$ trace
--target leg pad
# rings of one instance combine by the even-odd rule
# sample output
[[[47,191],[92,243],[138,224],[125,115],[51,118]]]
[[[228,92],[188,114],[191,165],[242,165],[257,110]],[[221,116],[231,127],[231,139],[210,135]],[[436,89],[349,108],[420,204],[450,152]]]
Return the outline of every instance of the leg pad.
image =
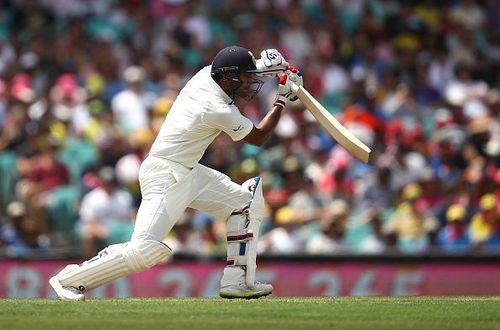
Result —
[[[247,189],[252,193],[252,199],[249,204],[244,207],[241,211],[235,212],[229,217],[227,224],[227,239],[228,245],[227,252],[227,266],[245,266],[246,270],[246,277],[245,281],[249,287],[253,287],[255,282],[257,243],[260,226],[264,216],[264,203],[261,178],[257,177],[246,181],[242,186]]]
[[[162,242],[150,240],[137,240],[125,243],[112,245],[103,250],[95,257],[84,263],[78,268],[59,277],[60,283],[64,286],[68,286],[77,288],[83,292],[90,290],[136,272],[143,271],[153,266],[168,256],[172,254],[172,250]]]

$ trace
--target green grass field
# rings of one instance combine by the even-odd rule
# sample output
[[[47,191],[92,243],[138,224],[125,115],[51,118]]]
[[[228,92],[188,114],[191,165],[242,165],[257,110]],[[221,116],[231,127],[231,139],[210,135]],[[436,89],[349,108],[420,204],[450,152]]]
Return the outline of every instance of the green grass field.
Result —
[[[83,302],[69,303],[55,300],[35,299],[10,299],[0,300],[0,329],[69,329],[73,330],[122,329],[166,329],[273,329],[371,329],[500,329],[500,297],[422,297],[390,298],[316,297],[300,298],[266,298],[255,300],[226,300],[215,298],[203,298],[125,299],[93,299]]]

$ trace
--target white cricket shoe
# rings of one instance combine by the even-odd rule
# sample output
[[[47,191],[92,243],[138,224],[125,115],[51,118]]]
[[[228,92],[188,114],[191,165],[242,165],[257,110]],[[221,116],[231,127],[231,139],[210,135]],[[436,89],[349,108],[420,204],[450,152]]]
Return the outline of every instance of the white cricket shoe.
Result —
[[[50,278],[49,283],[60,299],[66,301],[80,301],[85,299],[84,295],[81,291],[74,287],[63,287],[59,280],[59,276],[70,272],[79,267],[77,264],[72,264],[67,266],[56,275]]]
[[[273,286],[269,284],[261,283],[256,281],[254,286],[255,287],[251,288],[244,283],[229,285],[221,287],[219,294],[221,298],[235,299],[233,298],[254,299],[259,298],[271,294],[273,290]]]

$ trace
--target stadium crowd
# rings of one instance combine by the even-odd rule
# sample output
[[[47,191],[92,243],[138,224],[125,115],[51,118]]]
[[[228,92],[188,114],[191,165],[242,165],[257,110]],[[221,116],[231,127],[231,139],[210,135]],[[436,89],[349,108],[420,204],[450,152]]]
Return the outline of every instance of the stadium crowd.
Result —
[[[261,149],[232,141],[222,133],[211,146],[201,162],[230,175],[238,183],[258,174],[264,178],[268,215],[261,232],[260,254],[372,254],[392,252],[406,253],[500,251],[500,2],[492,0],[401,1],[387,0],[252,0],[246,1],[133,0],[0,0],[0,252],[7,257],[64,254],[92,256],[98,248],[129,239],[139,201],[138,169],[180,88],[200,68],[210,63],[219,48],[236,43],[258,54],[262,48],[276,48],[303,72],[305,87],[354,133],[373,148],[375,165],[360,164],[323,132],[298,101],[289,106],[271,141]],[[190,209],[165,239],[175,252],[213,256],[225,252],[225,221]],[[246,116],[256,121],[263,116],[275,96],[275,82],[267,81],[258,97],[243,105]]]

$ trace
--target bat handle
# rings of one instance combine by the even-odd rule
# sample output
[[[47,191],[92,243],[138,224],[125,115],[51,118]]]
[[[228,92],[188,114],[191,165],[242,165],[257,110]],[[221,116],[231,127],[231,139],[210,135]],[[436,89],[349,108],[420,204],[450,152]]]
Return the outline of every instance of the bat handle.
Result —
[[[278,68],[263,69],[256,73],[263,76],[267,76],[274,77],[278,75],[283,72],[286,72],[287,68],[285,67]]]
[[[293,93],[297,93],[298,89],[299,91],[299,85],[298,87],[295,83],[291,82],[290,81],[291,85],[291,89]]]

